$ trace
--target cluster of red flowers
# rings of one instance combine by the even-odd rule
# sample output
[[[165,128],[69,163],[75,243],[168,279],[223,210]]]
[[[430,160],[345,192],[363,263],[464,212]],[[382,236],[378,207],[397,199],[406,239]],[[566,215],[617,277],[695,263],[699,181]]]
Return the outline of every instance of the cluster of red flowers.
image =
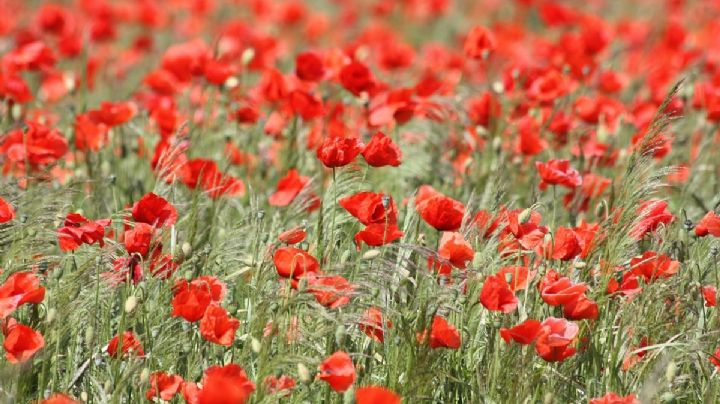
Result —
[[[262,393],[284,398],[295,393],[296,381],[288,372],[238,361],[235,353],[247,345],[254,353],[264,323],[262,349],[274,350],[276,330],[285,325],[288,344],[318,346],[300,327],[310,309],[347,320],[325,353],[315,376],[337,393],[353,389],[356,404],[399,404],[400,394],[368,380],[392,380],[365,374],[351,346],[391,347],[402,340],[416,353],[447,354],[479,341],[467,325],[482,311],[479,335],[507,342],[493,347],[504,353],[534,349],[539,363],[573,361],[600,343],[599,333],[630,333],[614,350],[625,351],[623,371],[652,356],[650,346],[673,325],[637,330],[614,319],[616,309],[662,293],[661,307],[696,313],[703,333],[717,303],[716,239],[720,237],[718,199],[697,183],[714,177],[720,115],[719,1],[634,1],[618,6],[609,1],[497,0],[308,1],[298,0],[82,0],[29,5],[21,0],[0,2],[0,160],[3,188],[0,204],[0,271],[0,317],[4,355],[12,365],[35,361],[48,336],[59,346],[67,339],[38,317],[54,287],[62,288],[60,265],[77,274],[86,269],[77,263],[96,256],[98,290],[126,298],[124,314],[131,315],[139,297],[160,296],[170,312],[150,314],[186,330],[191,340],[222,354],[204,357],[201,370],[156,359],[148,324],[105,319],[104,356],[117,367],[136,360],[153,369],[144,382],[147,400],[183,398],[188,403],[245,403],[262,383]],[[228,231],[255,225],[256,234],[238,237],[237,259],[211,263]],[[53,251],[17,251],[38,233],[51,229]],[[60,188],[69,191],[63,208],[26,199]],[[696,338],[705,366],[720,368],[720,348]],[[637,403],[636,396],[602,391],[590,403]],[[283,300],[282,312],[255,310],[266,292]],[[57,393],[41,403],[76,402],[71,396]],[[61,367],[42,365],[40,381]],[[238,264],[245,278],[239,280],[226,269]],[[37,258],[49,258],[52,266],[28,264]],[[350,329],[363,344],[346,344]],[[418,312],[406,319],[397,314],[409,308]],[[310,385],[313,379],[298,370],[298,378]],[[689,82],[679,89],[674,85],[686,75]],[[602,363],[603,372],[621,367]],[[665,173],[655,166],[676,166]]]

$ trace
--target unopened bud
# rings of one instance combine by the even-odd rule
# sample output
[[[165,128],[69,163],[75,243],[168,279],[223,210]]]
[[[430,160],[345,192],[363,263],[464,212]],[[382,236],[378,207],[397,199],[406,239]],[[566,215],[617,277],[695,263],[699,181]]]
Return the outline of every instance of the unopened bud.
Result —
[[[46,321],[48,324],[53,322],[57,314],[57,312],[55,308],[50,308],[47,313],[46,317]]]
[[[192,247],[188,242],[184,242],[181,247],[181,249],[185,257],[187,257],[191,255],[192,251]]]
[[[343,339],[345,334],[345,328],[343,325],[339,325],[336,327],[335,334],[335,338],[337,345],[341,345]]]
[[[251,348],[253,352],[257,354],[258,353],[260,352],[262,347],[261,342],[257,339],[253,337],[251,340]]]
[[[363,254],[362,259],[367,260],[371,260],[375,258],[381,254],[381,251],[377,249],[373,249],[367,251]]]
[[[88,326],[85,330],[85,343],[89,346],[92,342],[94,338],[94,329],[92,326]]]
[[[145,384],[148,383],[150,376],[150,372],[148,368],[143,368],[140,374],[140,380],[141,384]]]
[[[129,314],[134,310],[137,304],[137,298],[133,295],[132,295],[127,298],[125,302],[124,307],[126,313]]]
[[[241,61],[242,65],[247,65],[254,59],[255,53],[254,49],[252,48],[247,48],[242,52],[241,57]]]
[[[532,208],[526,208],[520,213],[518,217],[518,221],[522,224],[527,222],[530,219],[533,212]]]
[[[674,379],[677,371],[677,367],[676,362],[673,361],[669,362],[666,369],[665,376],[667,382],[671,384]]]
[[[311,378],[309,369],[302,363],[298,363],[297,366],[298,379],[303,383],[307,383],[311,381]]]

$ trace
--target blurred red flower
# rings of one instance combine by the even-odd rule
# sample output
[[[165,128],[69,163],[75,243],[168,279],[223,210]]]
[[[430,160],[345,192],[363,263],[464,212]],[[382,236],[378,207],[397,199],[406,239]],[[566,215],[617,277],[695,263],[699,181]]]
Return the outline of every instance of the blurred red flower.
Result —
[[[356,378],[356,372],[352,360],[348,354],[342,351],[337,351],[323,361],[319,366],[319,371],[317,378],[328,383],[333,390],[337,392],[343,392],[350,388]]]

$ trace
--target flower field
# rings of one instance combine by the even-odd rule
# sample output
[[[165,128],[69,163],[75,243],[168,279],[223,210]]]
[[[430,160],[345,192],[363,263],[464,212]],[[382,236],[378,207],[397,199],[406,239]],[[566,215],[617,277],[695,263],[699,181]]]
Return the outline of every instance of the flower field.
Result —
[[[0,17],[0,403],[313,403],[362,404],[467,403],[720,403],[720,267],[720,1],[714,0],[1,0]]]

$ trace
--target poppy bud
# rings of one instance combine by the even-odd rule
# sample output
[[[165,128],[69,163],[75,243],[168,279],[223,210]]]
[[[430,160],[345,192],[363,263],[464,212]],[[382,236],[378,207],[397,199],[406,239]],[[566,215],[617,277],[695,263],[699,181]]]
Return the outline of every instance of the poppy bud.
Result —
[[[224,83],[224,86],[227,88],[231,89],[237,87],[239,84],[239,80],[234,76],[230,76],[232,77],[228,77]]]
[[[89,398],[87,392],[83,391],[80,395],[81,401],[86,402],[87,402]]]
[[[345,250],[341,256],[340,259],[340,263],[342,264],[346,263],[349,259],[351,254],[351,250]]]
[[[495,81],[492,85],[492,90],[496,93],[500,94],[504,93],[505,89],[505,87],[502,81]]]
[[[382,204],[385,209],[388,209],[389,205],[390,207],[391,197],[388,195],[383,195],[381,198]]]
[[[259,340],[253,337],[251,340],[251,348],[254,353],[259,353],[262,347],[262,346]]]
[[[533,212],[532,208],[527,208],[522,211],[518,217],[518,221],[522,224],[527,223],[527,222],[530,218]]]
[[[137,298],[133,295],[132,295],[127,298],[125,302],[124,307],[126,313],[129,314],[134,310],[137,304]]]
[[[311,381],[311,377],[309,369],[303,364],[298,362],[297,367],[298,378],[302,383],[307,383]]]
[[[663,393],[660,397],[660,402],[663,403],[674,403],[675,401],[675,395],[671,392],[670,391]]]
[[[343,339],[345,334],[345,327],[342,325],[338,325],[335,331],[335,338],[337,345],[341,345]]]
[[[191,255],[192,251],[192,247],[188,242],[184,242],[181,247],[182,252],[185,257],[189,257]]]
[[[11,109],[11,113],[14,121],[15,121],[19,120],[22,115],[22,105],[20,104],[14,104]]]
[[[57,313],[56,309],[52,308],[48,310],[46,317],[46,322],[49,324],[53,322],[57,314]]]
[[[373,249],[367,251],[363,254],[362,259],[367,260],[371,260],[375,258],[381,254],[381,251],[377,249]]]
[[[665,376],[667,382],[671,384],[674,379],[677,371],[677,367],[676,362],[673,361],[669,362],[666,369]]]
[[[94,329],[92,326],[88,326],[85,330],[85,336],[84,334],[85,342],[88,346],[89,345],[92,343],[94,336]]]
[[[146,384],[149,380],[150,376],[150,372],[148,368],[143,368],[140,374],[140,381],[142,384]]]
[[[254,49],[252,48],[247,48],[242,52],[241,57],[241,61],[242,65],[247,65],[254,59],[255,53]]]

